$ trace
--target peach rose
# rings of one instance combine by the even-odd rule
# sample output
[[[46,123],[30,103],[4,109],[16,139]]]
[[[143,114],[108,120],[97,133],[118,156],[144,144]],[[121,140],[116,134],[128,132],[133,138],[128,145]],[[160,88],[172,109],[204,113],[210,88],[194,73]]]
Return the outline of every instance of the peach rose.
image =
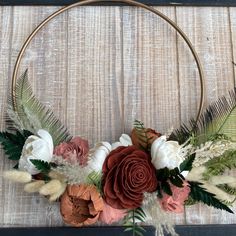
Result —
[[[54,152],[55,155],[62,156],[64,159],[73,164],[74,163],[78,162],[82,165],[84,165],[87,163],[88,157],[89,148],[88,141],[83,139],[79,137],[76,137],[71,140],[72,141],[62,143],[55,147]]]
[[[127,213],[127,211],[122,209],[117,209],[113,208],[109,205],[104,202],[104,206],[103,210],[100,215],[99,220],[107,224],[111,224],[115,222],[117,222],[125,217]]]
[[[86,185],[83,184],[79,185],[69,185],[64,193],[61,198],[60,206],[61,214],[65,223],[69,224],[76,227],[80,227],[93,224],[98,220],[99,216],[103,209],[103,200],[100,194],[94,185]]]
[[[169,195],[165,193],[161,193],[163,194],[163,197],[159,200],[162,207],[165,211],[169,211],[177,213],[182,213],[184,210],[184,203],[188,198],[190,192],[190,188],[187,182],[185,181],[182,188],[177,187],[171,184],[170,184],[172,192],[172,196]]]

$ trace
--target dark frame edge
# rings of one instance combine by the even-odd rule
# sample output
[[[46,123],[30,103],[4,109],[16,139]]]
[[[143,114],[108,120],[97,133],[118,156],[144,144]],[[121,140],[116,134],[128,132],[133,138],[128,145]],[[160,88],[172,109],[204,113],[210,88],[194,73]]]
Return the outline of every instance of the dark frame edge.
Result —
[[[208,7],[206,6],[225,7],[235,7],[236,5],[236,1],[234,0],[178,0],[174,1],[166,0],[142,0],[139,2],[141,2],[148,5],[157,6],[203,6]],[[60,6],[69,5],[78,1],[74,0],[0,0],[0,6],[35,6],[41,5],[46,6]],[[95,5],[112,6],[116,5],[117,6],[122,6],[123,4],[116,3],[112,3],[104,2],[106,3],[93,4]]]

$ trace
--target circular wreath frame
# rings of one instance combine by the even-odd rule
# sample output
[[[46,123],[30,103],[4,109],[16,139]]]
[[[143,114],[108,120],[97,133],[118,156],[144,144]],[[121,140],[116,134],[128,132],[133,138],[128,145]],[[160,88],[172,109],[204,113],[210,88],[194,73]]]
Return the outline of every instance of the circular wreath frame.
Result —
[[[42,28],[53,19],[62,13],[66,11],[75,7],[83,6],[95,3],[106,2],[121,3],[138,7],[145,9],[151,12],[160,17],[175,29],[186,43],[190,50],[196,62],[197,67],[199,75],[200,85],[200,99],[197,116],[196,117],[196,121],[198,121],[202,112],[204,103],[204,75],[201,63],[198,55],[193,45],[190,40],[180,27],[173,21],[165,15],[158,10],[154,8],[133,0],[83,0],[62,8],[50,15],[37,26],[28,37],[24,43],[18,55],[14,68],[12,78],[11,94],[12,98],[13,106],[14,111],[16,107],[15,93],[17,77],[21,61],[24,54],[31,41]]]

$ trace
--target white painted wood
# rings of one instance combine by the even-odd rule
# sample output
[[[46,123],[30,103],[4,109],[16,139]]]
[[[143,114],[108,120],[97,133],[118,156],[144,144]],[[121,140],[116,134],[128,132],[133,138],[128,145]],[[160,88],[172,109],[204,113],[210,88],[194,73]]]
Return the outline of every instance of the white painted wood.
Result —
[[[34,90],[42,102],[53,109],[62,121],[67,124],[73,135],[79,135],[89,139],[91,145],[100,140],[115,141],[123,131],[129,133],[134,119],[142,119],[147,126],[155,128],[159,131],[164,132],[172,126],[178,126],[181,122],[185,122],[197,113],[199,94],[199,85],[196,68],[192,57],[187,47],[180,38],[176,36],[176,32],[161,19],[140,9],[129,7],[82,7],[68,12],[60,16],[39,33],[29,46],[21,65],[21,72],[29,67],[29,73]],[[235,60],[236,14],[235,8],[159,7],[161,11],[177,22],[190,38],[197,50],[202,61],[206,79],[206,105],[225,93],[235,85],[234,66],[231,60]],[[42,7],[0,7],[0,14],[0,110],[0,127],[2,131],[5,127],[4,116],[7,93],[10,86],[10,78],[17,55],[24,41],[37,24],[58,8],[56,7]],[[50,205],[44,197],[24,193],[21,185],[12,184],[0,178],[0,226],[43,226],[62,225],[58,204]],[[200,205],[186,208],[186,214],[172,217],[177,224],[236,223],[235,216]],[[1,150],[0,172],[12,166],[12,162],[5,159]]]

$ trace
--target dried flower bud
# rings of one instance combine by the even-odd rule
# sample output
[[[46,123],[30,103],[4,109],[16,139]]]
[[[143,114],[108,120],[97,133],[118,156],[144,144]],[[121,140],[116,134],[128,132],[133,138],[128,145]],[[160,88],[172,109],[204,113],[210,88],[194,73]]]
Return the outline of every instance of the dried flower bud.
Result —
[[[44,185],[45,185],[45,182],[42,180],[38,180],[40,181],[36,181],[26,184],[24,187],[24,191],[30,193],[32,193],[39,192],[40,188]]]
[[[62,186],[62,183],[58,180],[52,180],[50,181],[46,184],[40,188],[39,193],[46,196],[47,195],[51,195],[55,193],[56,193],[61,190]]]
[[[26,183],[31,182],[32,178],[32,177],[29,173],[25,171],[11,170],[10,171],[6,171],[3,173],[3,177],[6,179],[16,182],[22,183]]]
[[[50,171],[50,173],[48,175],[50,178],[60,180],[58,181],[64,182],[66,179],[65,175],[62,174],[56,171]]]
[[[53,194],[50,195],[49,200],[51,202],[55,201],[60,198],[60,197],[65,191],[67,186],[64,182],[64,184],[62,184],[61,189],[57,192]]]

